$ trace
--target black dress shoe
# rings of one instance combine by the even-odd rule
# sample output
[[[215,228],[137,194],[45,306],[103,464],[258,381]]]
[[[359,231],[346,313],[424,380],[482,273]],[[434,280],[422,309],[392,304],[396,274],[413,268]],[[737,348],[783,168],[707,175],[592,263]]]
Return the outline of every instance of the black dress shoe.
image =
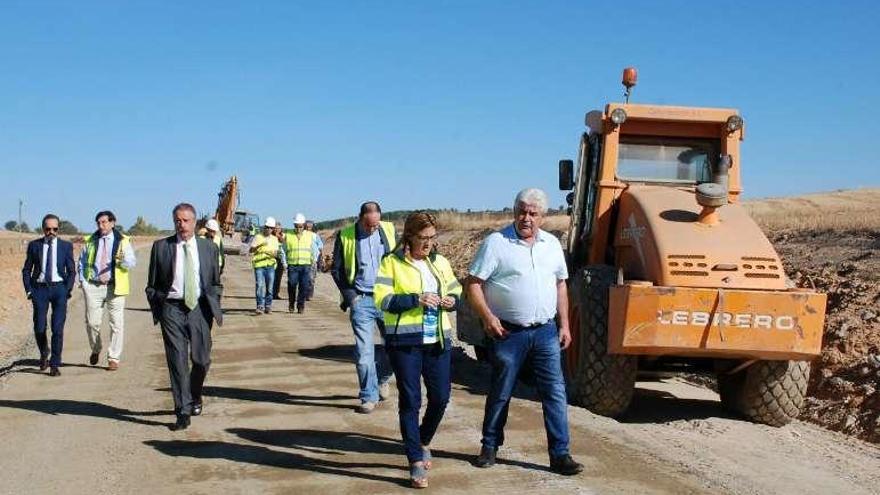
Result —
[[[49,366],[48,361],[48,357],[41,357],[39,367],[40,371],[45,371]]]
[[[198,416],[202,414],[203,406],[202,402],[197,402],[193,404],[192,411],[192,416]]]
[[[567,454],[562,456],[551,459],[550,466],[551,470],[559,474],[566,475],[568,476],[577,474],[583,471],[584,467],[583,465],[575,461],[570,455]]]
[[[486,468],[491,467],[496,463],[496,458],[497,448],[490,448],[483,445],[479,454],[474,463],[475,467]]]
[[[178,431],[186,429],[190,426],[191,421],[190,420],[190,415],[181,414],[177,416],[176,423],[170,426],[169,429],[172,431]]]
[[[49,376],[56,377],[61,375],[59,368],[54,366],[50,368]]]
[[[92,353],[90,356],[89,361],[90,365],[94,366],[98,364],[100,354],[98,353]]]

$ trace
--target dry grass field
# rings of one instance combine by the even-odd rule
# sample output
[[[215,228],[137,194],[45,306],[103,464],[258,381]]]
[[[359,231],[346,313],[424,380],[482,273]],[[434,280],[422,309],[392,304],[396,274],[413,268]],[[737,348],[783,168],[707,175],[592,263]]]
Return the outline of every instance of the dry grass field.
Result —
[[[770,198],[743,202],[745,206],[765,231],[784,229],[819,231],[829,230],[842,231],[876,230],[880,229],[880,188],[839,191],[813,194],[784,198]]]

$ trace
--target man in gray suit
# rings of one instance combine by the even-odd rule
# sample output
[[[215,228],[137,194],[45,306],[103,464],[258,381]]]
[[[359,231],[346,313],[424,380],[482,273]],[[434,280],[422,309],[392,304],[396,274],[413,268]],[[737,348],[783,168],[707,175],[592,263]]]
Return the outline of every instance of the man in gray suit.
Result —
[[[218,249],[212,241],[195,236],[196,216],[195,208],[189,203],[180,203],[172,210],[176,235],[153,242],[146,291],[154,322],[161,325],[167,363],[169,370],[177,420],[171,430],[184,430],[190,425],[190,416],[200,415],[202,411],[202,388],[210,363],[212,321],[222,326],[222,314],[220,303],[222,288],[218,263]],[[188,369],[190,354],[193,362],[192,370]]]

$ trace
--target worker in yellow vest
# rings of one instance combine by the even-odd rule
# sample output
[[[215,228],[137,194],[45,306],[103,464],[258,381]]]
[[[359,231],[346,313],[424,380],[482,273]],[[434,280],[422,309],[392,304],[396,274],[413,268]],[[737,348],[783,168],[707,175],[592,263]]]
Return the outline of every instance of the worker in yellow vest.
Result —
[[[277,261],[275,270],[273,287],[272,289],[273,301],[281,300],[280,290],[284,272],[286,268],[280,257],[284,255],[283,247],[284,247],[285,234],[281,222],[276,220],[276,226],[273,230],[273,234],[278,240],[281,247],[276,258]]]
[[[364,414],[370,414],[381,400],[386,400],[390,394],[391,367],[382,346],[374,353],[374,329],[378,326],[380,334],[384,339],[384,315],[373,303],[373,293],[381,258],[396,248],[395,229],[393,223],[381,221],[381,207],[376,201],[362,203],[357,221],[339,231],[335,243],[331,273],[342,297],[340,308],[344,311],[350,308],[350,319],[354,334],[356,367],[360,389],[359,395],[360,403],[357,412]]]
[[[202,237],[211,240],[218,248],[218,262],[221,275],[225,264],[225,254],[223,248],[222,234],[220,231],[219,223],[214,219],[210,219],[206,222],[205,229],[205,233]]]
[[[271,234],[276,225],[274,217],[267,217],[261,233],[254,236],[250,246],[250,252],[253,256],[252,263],[255,275],[256,287],[256,304],[255,315],[271,313],[272,296],[275,268],[278,261],[276,258],[280,249],[280,245],[276,236]]]
[[[314,233],[305,229],[306,220],[303,214],[297,213],[294,219],[294,231],[285,234],[284,251],[287,263],[288,289],[289,312],[303,313],[311,282],[311,270],[314,260]]]
[[[90,365],[98,365],[102,349],[101,326],[105,307],[109,313],[110,343],[107,350],[108,370],[113,371],[118,369],[123,349],[124,331],[124,308],[126,297],[130,292],[129,272],[136,264],[136,258],[129,237],[116,230],[116,218],[112,211],[100,211],[95,218],[97,230],[83,239],[83,246],[78,265],[79,280],[82,287],[85,301],[85,315],[87,335],[91,349]]]

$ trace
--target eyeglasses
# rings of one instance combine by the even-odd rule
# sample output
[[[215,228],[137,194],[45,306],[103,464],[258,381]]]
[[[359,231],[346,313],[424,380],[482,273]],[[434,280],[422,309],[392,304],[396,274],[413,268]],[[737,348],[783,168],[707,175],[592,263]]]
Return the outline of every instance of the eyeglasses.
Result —
[[[56,232],[60,229],[57,227],[45,227],[42,229],[46,232]]]
[[[432,242],[436,241],[438,236],[436,234],[432,236],[415,236],[415,238],[421,242],[427,242],[431,241]]]

